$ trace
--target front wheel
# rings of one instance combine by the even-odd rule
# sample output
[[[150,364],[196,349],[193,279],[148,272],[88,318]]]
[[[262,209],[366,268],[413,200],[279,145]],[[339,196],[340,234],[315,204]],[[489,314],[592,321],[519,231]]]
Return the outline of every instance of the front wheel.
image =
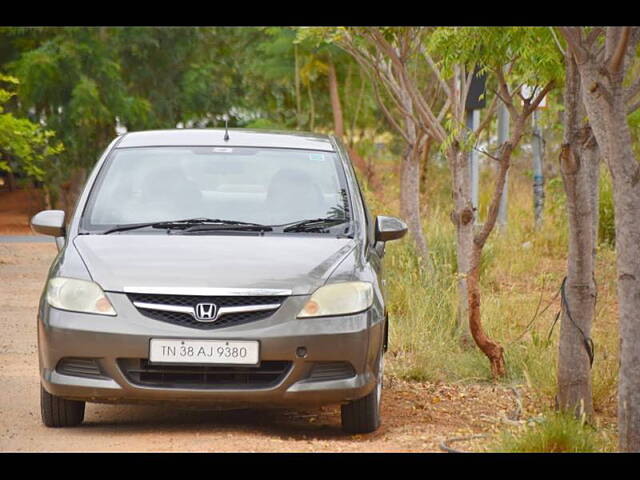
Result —
[[[362,398],[341,406],[341,415],[342,427],[345,432],[355,434],[372,432],[378,429],[381,423],[380,416],[380,409],[383,383],[384,361],[383,353],[381,351],[379,360],[378,377],[376,386],[372,392],[366,396]]]
[[[69,400],[50,394],[41,385],[41,414],[43,423],[48,427],[55,427],[53,428],[77,426],[83,422],[85,410],[85,402],[81,401]]]

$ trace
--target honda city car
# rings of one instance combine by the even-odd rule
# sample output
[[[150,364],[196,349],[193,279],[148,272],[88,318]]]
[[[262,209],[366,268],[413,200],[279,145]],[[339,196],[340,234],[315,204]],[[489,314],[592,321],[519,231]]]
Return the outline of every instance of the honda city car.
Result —
[[[115,139],[97,161],[70,219],[60,210],[41,211],[30,220],[35,232],[54,236],[59,251],[49,271],[37,314],[42,420],[48,427],[71,427],[83,422],[86,402],[239,408],[256,407],[308,407],[340,403],[343,430],[354,434],[375,431],[379,426],[384,362],[389,326],[385,304],[382,262],[386,242],[403,236],[408,228],[399,218],[370,215],[345,146],[333,136],[296,132],[278,132],[237,129],[176,129],[125,133]]]

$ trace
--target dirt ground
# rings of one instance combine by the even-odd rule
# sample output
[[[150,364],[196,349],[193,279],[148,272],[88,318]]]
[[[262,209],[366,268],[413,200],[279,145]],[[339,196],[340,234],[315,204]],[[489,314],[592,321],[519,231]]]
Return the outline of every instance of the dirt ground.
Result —
[[[42,208],[42,203],[33,192],[28,192],[25,190],[18,190],[13,192],[4,191],[0,191],[0,235],[27,235],[32,234],[29,225],[29,218]]]
[[[85,422],[81,427],[70,429],[47,429],[40,421],[38,368],[36,336],[36,308],[48,268],[56,253],[55,244],[4,243],[0,241],[0,349],[0,451],[106,451],[321,452],[437,452],[442,439],[473,434],[494,432],[500,420],[515,408],[513,396],[504,386],[480,385],[454,385],[404,382],[387,376],[383,399],[383,424],[376,433],[365,435],[345,435],[340,429],[339,406],[310,410],[245,410],[223,411],[182,410],[158,407],[87,404]],[[454,444],[459,449],[482,450],[482,444],[469,442]]]
[[[87,404],[85,420],[82,426],[70,429],[48,429],[42,425],[40,417],[36,325],[36,309],[48,269],[57,252],[54,243],[3,243],[1,235],[30,235],[28,221],[35,207],[24,192],[0,193],[0,352],[0,452],[101,451],[261,452],[438,452],[440,442],[450,438],[484,433],[491,436],[515,407],[514,395],[505,386],[416,383],[385,377],[382,410],[382,426],[377,432],[366,435],[347,435],[340,430],[340,411],[338,405],[310,410],[241,410],[213,411],[174,409],[163,407]],[[487,438],[456,443],[454,447],[470,451],[482,451]]]

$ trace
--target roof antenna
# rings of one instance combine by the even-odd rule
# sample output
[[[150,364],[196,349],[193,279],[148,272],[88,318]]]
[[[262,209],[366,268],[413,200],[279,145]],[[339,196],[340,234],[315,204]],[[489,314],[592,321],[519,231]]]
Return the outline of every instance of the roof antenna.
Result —
[[[225,142],[229,140],[228,125],[228,116],[225,114],[224,118],[225,122],[225,133],[224,138],[223,138]]]

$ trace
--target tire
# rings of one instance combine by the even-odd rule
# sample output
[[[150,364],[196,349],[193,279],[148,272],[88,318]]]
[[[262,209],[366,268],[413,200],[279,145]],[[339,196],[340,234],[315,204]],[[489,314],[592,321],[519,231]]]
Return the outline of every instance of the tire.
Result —
[[[41,415],[43,423],[48,427],[58,428],[63,427],[73,427],[81,424],[84,418],[85,408],[85,402],[81,401],[69,400],[50,394],[41,385]]]
[[[342,428],[345,432],[353,434],[368,433],[376,431],[379,427],[381,422],[380,413],[380,408],[382,392],[384,364],[383,354],[381,351],[379,361],[379,368],[377,384],[373,391],[363,398],[353,401],[341,406],[341,418]]]

